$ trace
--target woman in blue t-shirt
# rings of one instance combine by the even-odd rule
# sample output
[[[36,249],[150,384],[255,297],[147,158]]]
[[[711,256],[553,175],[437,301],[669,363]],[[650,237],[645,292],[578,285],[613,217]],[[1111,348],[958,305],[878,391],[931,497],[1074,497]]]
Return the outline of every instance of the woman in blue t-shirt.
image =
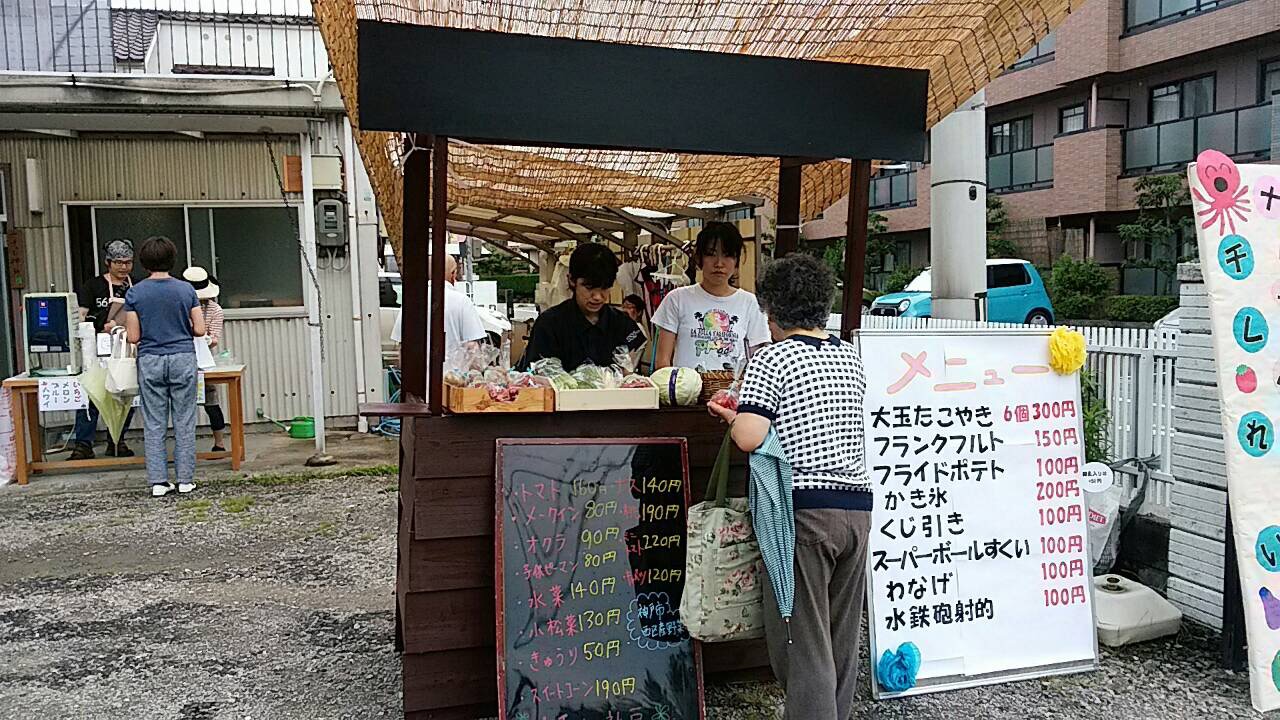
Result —
[[[137,344],[137,374],[144,420],[144,438],[146,469],[153,497],[162,497],[176,488],[167,476],[166,437],[169,419],[172,414],[175,439],[174,461],[178,492],[186,494],[194,490],[197,374],[198,370],[193,337],[203,337],[206,331],[202,310],[191,283],[171,277],[177,254],[176,246],[166,237],[151,237],[142,244],[137,256],[150,276],[128,290],[125,301],[127,340]]]

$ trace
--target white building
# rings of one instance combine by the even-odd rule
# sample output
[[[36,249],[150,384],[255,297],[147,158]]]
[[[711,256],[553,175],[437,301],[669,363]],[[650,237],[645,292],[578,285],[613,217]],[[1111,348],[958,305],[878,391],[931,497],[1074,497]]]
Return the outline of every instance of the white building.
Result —
[[[101,247],[112,238],[166,235],[180,246],[179,267],[199,263],[218,276],[226,315],[225,346],[247,365],[244,400],[248,422],[258,409],[271,418],[312,414],[312,387],[321,387],[325,416],[354,424],[357,402],[381,400],[384,391],[379,351],[376,210],[364,169],[356,153],[320,35],[305,2],[205,3],[74,0],[0,0],[0,225],[5,241],[3,310],[8,318],[0,330],[0,371],[7,376],[23,367],[19,297],[23,291],[72,290],[102,270]],[[322,386],[312,383],[310,369],[323,356]]]

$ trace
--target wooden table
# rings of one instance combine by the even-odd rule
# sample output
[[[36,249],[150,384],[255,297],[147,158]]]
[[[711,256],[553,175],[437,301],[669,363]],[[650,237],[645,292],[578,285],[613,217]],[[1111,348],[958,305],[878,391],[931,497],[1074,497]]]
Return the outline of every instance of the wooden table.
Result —
[[[30,473],[51,470],[70,470],[144,465],[144,456],[121,458],[108,457],[83,460],[45,460],[42,433],[39,420],[38,396],[39,378],[24,375],[3,380],[3,387],[12,392],[12,417],[16,455],[16,480],[19,485],[28,484]],[[227,385],[229,398],[228,419],[231,449],[225,451],[196,453],[199,460],[213,460],[230,459],[232,470],[239,470],[245,457],[242,381],[244,365],[218,367],[204,373],[206,385]],[[28,440],[31,448],[28,454]]]

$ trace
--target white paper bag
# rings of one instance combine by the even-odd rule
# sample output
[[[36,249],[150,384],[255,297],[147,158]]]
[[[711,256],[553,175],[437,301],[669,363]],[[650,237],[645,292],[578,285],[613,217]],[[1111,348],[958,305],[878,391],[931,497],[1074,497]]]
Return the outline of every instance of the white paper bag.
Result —
[[[197,365],[200,370],[210,370],[216,367],[216,363],[214,359],[209,345],[207,336],[193,338],[196,353]]]

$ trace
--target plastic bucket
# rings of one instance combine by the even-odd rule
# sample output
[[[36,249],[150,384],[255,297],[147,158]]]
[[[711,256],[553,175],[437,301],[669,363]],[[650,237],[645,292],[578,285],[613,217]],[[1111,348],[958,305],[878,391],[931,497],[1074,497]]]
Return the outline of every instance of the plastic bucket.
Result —
[[[300,416],[294,418],[290,424],[289,429],[289,434],[291,438],[298,439],[313,439],[315,436],[315,425],[314,418],[307,416]]]

